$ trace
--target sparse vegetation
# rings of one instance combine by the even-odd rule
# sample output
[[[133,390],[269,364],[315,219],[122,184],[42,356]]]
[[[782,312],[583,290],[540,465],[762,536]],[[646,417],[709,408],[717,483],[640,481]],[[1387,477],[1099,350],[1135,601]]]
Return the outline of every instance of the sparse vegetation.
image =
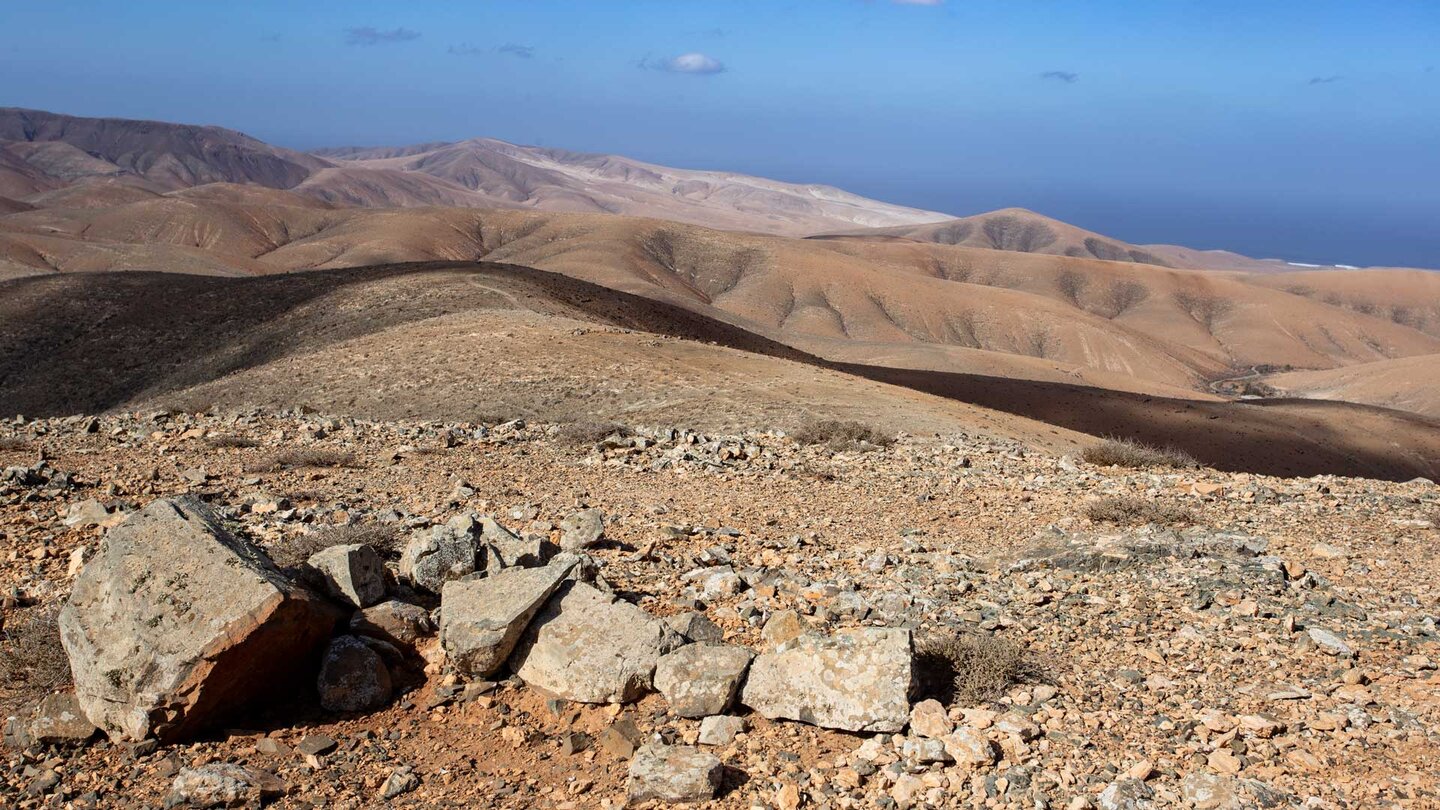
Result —
[[[893,437],[881,433],[863,423],[843,420],[816,420],[804,424],[791,435],[799,443],[809,445],[823,445],[833,452],[845,450],[862,449],[868,446],[879,447],[889,446],[894,441]]]
[[[1087,447],[1082,453],[1082,458],[1089,463],[1104,466],[1116,466],[1140,469],[1157,467],[1186,468],[1199,467],[1198,462],[1187,453],[1176,448],[1154,446],[1123,438],[1110,438],[1098,444]]]
[[[1013,685],[1040,680],[1042,669],[1021,645],[995,636],[945,631],[921,636],[916,642],[915,666],[921,695],[949,705],[973,706],[998,697]]]
[[[1168,526],[1194,522],[1194,514],[1183,506],[1162,503],[1151,499],[1134,496],[1117,496],[1103,498],[1088,504],[1085,515],[1092,521],[1125,525],[1139,525],[1151,523]]]
[[[1102,314],[1111,319],[1116,318],[1138,305],[1149,297],[1149,290],[1141,283],[1131,280],[1120,280],[1109,285],[1103,293],[1101,302]]]
[[[402,536],[396,527],[385,525],[346,525],[325,527],[308,533],[287,537],[268,546],[266,550],[273,561],[281,568],[296,569],[317,552],[338,545],[367,544],[383,556],[394,557],[399,555]]]
[[[60,606],[56,605],[46,608],[34,608],[8,615],[0,638],[0,680],[7,689],[15,690],[30,700],[68,685],[72,678],[68,658],[60,641],[57,618]]]
[[[333,468],[354,467],[357,461],[352,453],[326,448],[300,448],[280,452],[261,459],[247,467],[247,472],[273,472],[290,469],[317,468]]]
[[[629,428],[618,423],[604,421],[582,420],[561,426],[555,435],[560,441],[577,446],[583,446],[594,445],[613,435],[628,436],[631,432]]]
[[[1174,300],[1183,311],[1212,334],[1218,320],[1233,309],[1233,303],[1225,299],[1213,295],[1182,290],[1173,294]]]
[[[1082,307],[1081,299],[1089,284],[1089,279],[1079,272],[1067,269],[1058,274],[1056,278],[1056,285],[1061,294],[1068,302],[1077,307]]]

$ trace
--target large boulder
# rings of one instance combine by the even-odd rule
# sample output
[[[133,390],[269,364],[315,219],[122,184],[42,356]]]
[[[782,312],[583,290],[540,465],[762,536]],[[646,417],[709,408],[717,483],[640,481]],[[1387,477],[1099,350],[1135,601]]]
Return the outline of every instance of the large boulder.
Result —
[[[630,764],[627,785],[628,801],[636,804],[651,801],[666,803],[685,803],[705,801],[714,798],[721,784],[724,771],[723,762],[713,755],[694,747],[653,744],[639,748]]]
[[[355,608],[366,608],[383,600],[386,594],[385,567],[378,553],[367,544],[344,544],[323,549],[310,557],[307,564],[321,582],[329,595]]]
[[[328,637],[339,616],[323,600],[288,580],[260,550],[225,530],[216,515],[197,499],[188,497],[155,501],[110,531],[96,554],[76,578],[70,597],[59,616],[61,639],[72,665],[77,698],[87,717],[112,738],[173,740],[190,735],[297,675]]]
[[[805,635],[789,641],[772,652],[761,654],[752,664],[742,695],[742,703],[770,719],[784,718],[847,731],[896,733],[904,728],[909,718],[908,696],[912,685],[913,644],[908,629],[861,628],[841,631],[831,636]]]
[[[572,582],[560,588],[526,631],[512,659],[513,670],[528,684],[560,697],[584,703],[629,703],[651,690],[653,675],[659,657],[682,644],[682,639],[663,622],[630,603],[614,601],[596,588],[581,582]]]
[[[699,718],[723,713],[733,700],[754,654],[747,648],[732,645],[690,644],[660,658],[655,673],[655,686],[664,695],[672,710],[678,717]]]
[[[488,677],[500,668],[511,654],[525,629],[550,596],[579,563],[575,556],[565,556],[542,568],[510,568],[487,578],[454,580],[445,584],[442,591],[440,626],[442,642],[450,665],[461,674],[472,677]]]
[[[472,516],[466,515],[451,519],[445,524],[415,534],[403,549],[399,567],[400,575],[418,588],[439,594],[445,582],[466,576],[484,567],[484,548],[481,538],[481,527]]]

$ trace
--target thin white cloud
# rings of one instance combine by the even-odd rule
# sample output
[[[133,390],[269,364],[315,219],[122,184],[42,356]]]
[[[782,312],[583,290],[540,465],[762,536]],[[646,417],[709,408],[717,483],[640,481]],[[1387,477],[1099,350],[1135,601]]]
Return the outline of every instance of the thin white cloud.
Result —
[[[642,63],[647,67],[671,73],[698,75],[712,75],[721,73],[726,70],[726,66],[718,60],[705,54],[697,52],[692,52],[651,62]]]

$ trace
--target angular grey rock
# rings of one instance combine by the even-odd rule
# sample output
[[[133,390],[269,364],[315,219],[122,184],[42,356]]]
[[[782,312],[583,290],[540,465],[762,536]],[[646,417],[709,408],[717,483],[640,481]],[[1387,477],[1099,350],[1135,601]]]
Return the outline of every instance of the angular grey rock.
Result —
[[[690,642],[703,643],[718,643],[723,641],[724,637],[723,630],[704,614],[697,611],[690,611],[666,617],[664,620],[672,629]]]
[[[78,528],[86,528],[101,525],[110,518],[110,513],[102,503],[94,499],[91,499],[69,505],[63,522],[67,527]]]
[[[698,742],[703,745],[720,746],[728,745],[735,740],[736,736],[745,730],[745,721],[739,717],[723,715],[715,715],[702,719],[698,737]]]
[[[1144,782],[1135,778],[1122,778],[1107,785],[1097,798],[1097,804],[1100,810],[1149,810],[1155,806],[1154,800],[1155,792]]]
[[[1332,655],[1344,657],[1350,657],[1354,655],[1352,648],[1339,636],[1322,628],[1317,627],[1308,629],[1308,636],[1320,649]]]
[[[685,803],[705,801],[714,798],[720,786],[723,774],[723,763],[713,755],[694,747],[653,744],[638,749],[630,764],[627,788],[628,800],[633,803],[656,801],[668,803]]]
[[[641,609],[626,602],[615,602],[595,588],[580,582],[572,582],[560,587],[526,631],[512,658],[512,669],[528,684],[567,699],[585,703],[627,703],[651,690],[654,670],[659,657],[680,645],[681,640],[670,628]]]
[[[215,514],[198,500],[188,498],[157,500],[113,528],[79,576],[59,617],[61,639],[70,660],[79,703],[87,717],[112,738],[141,739],[153,735],[167,741],[193,734],[254,698],[272,693],[276,683],[287,679],[326,640],[338,617],[331,606],[285,578],[259,549],[224,530]]]
[[[654,681],[656,687],[665,697],[673,712],[680,717],[697,718],[724,713],[734,698],[755,653],[747,648],[727,645],[690,644],[660,658],[657,665]]]
[[[554,545],[540,537],[521,537],[507,529],[489,516],[484,516],[479,519],[482,540],[487,550],[487,571],[493,572],[501,569],[515,567],[533,567],[544,565],[552,555]]]
[[[380,790],[380,798],[387,801],[414,790],[420,786],[421,782],[420,778],[414,774],[411,766],[406,765],[395,769],[388,777]]]
[[[792,719],[824,727],[852,731],[899,732],[909,720],[908,696],[912,683],[912,642],[909,630],[884,628],[861,628],[839,632],[832,636],[804,635],[754,659],[742,696],[742,702],[769,719]]]
[[[351,617],[350,628],[352,633],[382,640],[401,647],[413,647],[419,639],[432,635],[437,627],[431,618],[430,613],[420,606],[396,600],[388,600],[357,612]]]
[[[196,768],[181,769],[173,782],[168,805],[185,804],[199,808],[257,806],[265,801],[283,796],[289,788],[285,782],[267,771],[230,763],[214,763]]]
[[[579,562],[573,555],[567,555],[542,568],[510,568],[487,578],[457,580],[446,583],[442,590],[440,627],[441,637],[448,661],[455,670],[469,677],[487,678],[505,663],[531,621]]]
[[[70,743],[83,743],[95,735],[98,729],[86,716],[76,697],[69,693],[53,693],[43,698],[35,709],[29,723],[29,734],[34,741],[43,745]]]
[[[383,600],[386,594],[384,563],[376,551],[367,544],[347,544],[329,547],[311,556],[306,564],[318,575],[327,593],[333,597],[357,608],[366,608]]]
[[[1239,805],[1236,788],[1236,780],[1232,777],[1201,771],[1196,771],[1186,776],[1181,782],[1180,793],[1187,806],[1200,810],[1228,810]]]
[[[317,682],[321,703],[326,710],[337,712],[356,712],[372,710],[385,705],[390,699],[392,692],[392,680],[384,660],[360,638],[353,636],[339,636],[331,641],[325,652]]]
[[[447,524],[416,533],[403,550],[399,567],[400,575],[417,587],[438,594],[445,582],[468,575],[484,568],[484,555],[480,524],[471,516],[466,515],[451,519]]]
[[[584,509],[571,514],[560,523],[561,537],[560,546],[563,551],[578,551],[591,546],[600,541],[604,535],[604,522],[602,513],[595,509]]]

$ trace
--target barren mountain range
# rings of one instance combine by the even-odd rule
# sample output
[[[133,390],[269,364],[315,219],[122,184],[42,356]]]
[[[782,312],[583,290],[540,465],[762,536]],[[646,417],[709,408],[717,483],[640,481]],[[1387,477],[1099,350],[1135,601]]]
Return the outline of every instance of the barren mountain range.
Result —
[[[0,387],[35,384],[21,362],[46,328],[38,302],[113,289],[88,276],[61,283],[33,277],[58,274],[149,271],[238,277],[402,263],[485,263],[544,271],[632,295],[735,330],[720,343],[751,352],[765,344],[765,371],[733,352],[699,364],[751,393],[731,398],[781,421],[786,410],[817,399],[848,403],[837,409],[880,418],[855,388],[817,373],[863,376],[941,397],[924,401],[932,416],[960,400],[1084,432],[1129,432],[1159,442],[1159,413],[1186,413],[1188,435],[1200,455],[1209,452],[1203,430],[1266,431],[1291,418],[1314,436],[1372,434],[1339,442],[1354,467],[1393,447],[1428,446],[1438,427],[1433,392],[1440,386],[1440,274],[1415,269],[1281,272],[1285,265],[1225,253],[1129,244],[1016,208],[960,219],[867,200],[822,186],[799,186],[720,172],[674,170],[622,158],[516,146],[485,139],[413,147],[285,151],[225,129],[0,110],[0,278],[12,278],[0,331]],[[212,345],[182,375],[134,378],[106,394],[92,372],[74,393],[96,408],[201,387],[233,399],[295,384],[311,393],[362,388],[364,381],[439,362],[430,382],[460,394],[443,372],[444,345],[464,346],[467,362],[504,344],[507,356],[551,368],[584,366],[584,360],[560,361],[563,334],[580,322],[616,326],[583,307],[579,313],[532,289],[485,281],[498,290],[479,303],[457,294],[449,275],[419,272],[399,299],[456,299],[456,306],[417,310],[378,331],[355,324],[329,327],[358,342],[309,344],[272,323],[263,353]],[[705,408],[689,398],[667,394],[663,378],[637,379],[611,404],[622,413],[702,418]],[[509,407],[560,419],[584,410],[592,383],[573,380],[556,399],[525,398]],[[1268,401],[1265,407],[1231,404],[1227,396],[1287,394],[1349,400],[1427,416]],[[302,373],[302,357],[361,376],[336,390],[336,381]],[[147,272],[136,275],[125,289],[177,295],[175,283]],[[43,386],[29,391],[25,407],[56,412],[59,394],[45,398]],[[348,313],[379,306],[370,294],[343,305],[328,293],[320,298]],[[644,361],[636,346],[606,361],[617,372]],[[412,415],[444,411],[446,418],[464,418],[436,400]],[[356,393],[389,417],[405,410]],[[642,317],[623,324],[641,332],[662,331]],[[655,362],[681,363],[669,349],[656,349]],[[719,390],[692,377],[692,391]],[[252,286],[206,288],[239,291],[276,289]],[[87,340],[118,343],[93,329]]]

